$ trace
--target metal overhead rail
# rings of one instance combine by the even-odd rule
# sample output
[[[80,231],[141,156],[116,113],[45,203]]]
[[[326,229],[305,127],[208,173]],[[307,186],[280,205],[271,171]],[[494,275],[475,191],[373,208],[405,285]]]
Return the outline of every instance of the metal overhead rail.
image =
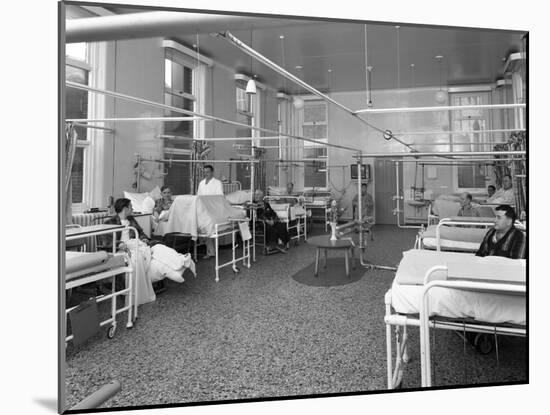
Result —
[[[205,114],[202,114],[176,107],[171,106],[140,98],[107,90],[92,87],[82,84],[70,81],[66,81],[66,86],[74,88],[94,92],[126,100],[175,112],[193,116],[202,117],[206,120],[210,120],[234,126],[243,127],[252,130],[276,135],[280,134],[287,137],[310,142],[323,146],[343,149],[356,152],[360,152],[360,150],[356,148],[340,145],[328,143],[321,143],[316,140],[294,135],[292,135],[260,127],[256,127],[241,123]],[[250,141],[256,138],[254,137],[250,137]]]
[[[394,134],[398,136],[411,135],[461,135],[467,133],[464,131],[413,131],[409,132],[394,132]],[[514,129],[512,128],[507,128],[503,129],[489,129],[466,132],[469,133],[487,133],[508,132],[514,132],[525,131],[525,128]]]
[[[426,152],[404,153],[364,153],[355,155],[353,156],[358,159],[365,158],[411,157],[436,157],[459,156],[469,157],[472,156],[505,155],[512,156],[525,156],[527,151],[521,151],[517,150],[515,151],[480,151],[458,152]]]
[[[203,117],[122,117],[120,118],[109,118],[87,119],[65,119],[66,122],[92,123],[99,122],[122,122],[145,121],[190,121],[201,120],[210,121],[212,120],[207,120]]]
[[[502,109],[525,108],[527,104],[523,103],[516,104],[494,104],[472,105],[443,106],[427,107],[409,107],[387,108],[376,109],[370,108],[354,111],[354,114],[371,113],[389,113],[412,112],[427,112],[440,111],[463,110],[488,109]]]
[[[194,13],[179,11],[153,11],[74,19],[67,19],[66,24],[65,38],[67,43],[107,41],[127,39],[149,38],[160,37],[167,38],[174,36],[189,34],[207,34],[218,31],[220,27],[239,30],[250,25],[259,25],[263,27],[279,27],[288,25],[288,20],[235,15],[208,13]],[[299,20],[301,25],[310,24],[308,20]]]
[[[384,130],[375,126],[359,116],[357,112],[347,107],[324,94],[308,84],[267,58],[256,51],[233,35],[228,31],[216,34],[225,39],[232,44],[236,46],[242,51],[258,61],[262,63],[284,77],[292,81],[313,94],[332,104],[356,118],[370,127],[384,134],[386,139],[393,139],[414,151],[416,151],[407,144],[393,135],[390,130]]]

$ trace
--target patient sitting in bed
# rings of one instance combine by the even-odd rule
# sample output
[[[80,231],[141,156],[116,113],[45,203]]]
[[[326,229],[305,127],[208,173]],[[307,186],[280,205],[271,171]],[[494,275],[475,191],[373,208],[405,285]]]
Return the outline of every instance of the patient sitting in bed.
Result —
[[[508,205],[500,205],[495,209],[496,217],[496,221],[494,227],[488,231],[483,240],[478,251],[476,253],[477,256],[500,256],[515,259],[525,259],[526,253],[526,235],[520,230],[514,227],[514,223],[516,219],[516,214],[513,208]]]
[[[165,185],[161,189],[162,197],[156,201],[153,211],[153,220],[155,227],[158,226],[158,223],[164,221],[164,222],[168,220],[168,212],[173,202],[172,191],[170,187]]]

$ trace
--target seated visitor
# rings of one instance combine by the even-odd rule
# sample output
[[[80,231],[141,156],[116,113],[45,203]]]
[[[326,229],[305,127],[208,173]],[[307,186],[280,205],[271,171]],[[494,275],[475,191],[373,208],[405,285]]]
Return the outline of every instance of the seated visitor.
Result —
[[[515,202],[515,198],[514,191],[512,185],[512,179],[510,175],[505,175],[502,179],[502,187],[494,193],[494,195],[488,198],[486,203],[497,204],[509,204],[513,205]]]
[[[184,281],[181,276],[186,268],[190,268],[194,274],[194,264],[189,254],[183,255],[170,248],[160,244],[150,247],[150,241],[132,215],[132,205],[130,199],[123,198],[116,200],[114,207],[116,214],[104,222],[108,224],[122,225],[126,227],[134,227],[138,233],[138,240],[134,239],[134,235],[127,228],[116,233],[117,247],[118,251],[124,251],[130,256],[131,264],[136,275],[135,281],[136,285],[136,301],[138,305],[153,301],[156,298],[152,283],[166,277],[178,282]],[[103,241],[102,245],[106,246],[110,244],[112,250],[112,234],[100,236]]]
[[[368,183],[363,183],[361,187],[361,207],[362,219],[365,220],[368,218],[372,219],[373,214],[374,204],[372,196],[368,192]],[[354,219],[358,219],[358,195],[355,195],[352,201],[353,211],[353,215]]]
[[[264,195],[262,190],[257,189],[254,194],[254,201],[256,208],[257,218],[265,223],[266,240],[267,248],[272,250],[276,249],[286,254],[285,246],[289,243],[290,239],[286,225],[280,221],[276,213],[267,202],[263,200]]]
[[[125,198],[117,199],[114,205],[115,215],[106,219],[103,224],[122,225],[126,227],[134,227],[138,233],[138,239],[148,245],[150,244],[150,240],[132,215],[133,211],[132,205],[130,199]],[[116,237],[118,242],[117,249],[122,250],[126,249],[124,241],[134,237],[128,230],[117,233]],[[102,246],[107,249],[112,249],[112,235],[102,235],[100,238]]]
[[[286,186],[286,195],[294,195],[294,184],[292,182],[288,182]]]
[[[525,259],[526,255],[526,238],[525,234],[514,226],[516,218],[516,214],[513,208],[508,205],[500,205],[495,209],[496,217],[496,221],[494,227],[489,230],[485,236],[476,254],[478,256],[500,256],[515,259]]]
[[[480,215],[477,209],[471,205],[472,197],[470,193],[465,192],[460,195],[460,208],[456,216],[469,217],[479,217]]]

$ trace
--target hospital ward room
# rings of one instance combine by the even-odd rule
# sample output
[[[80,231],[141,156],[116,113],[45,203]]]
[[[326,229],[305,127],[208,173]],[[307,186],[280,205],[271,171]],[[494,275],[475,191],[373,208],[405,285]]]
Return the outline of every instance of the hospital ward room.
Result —
[[[454,387],[523,384],[528,383],[527,254],[527,31],[453,27],[179,11],[72,2],[61,5],[65,49],[61,56],[61,117],[62,245],[60,269],[60,411],[165,406]]]

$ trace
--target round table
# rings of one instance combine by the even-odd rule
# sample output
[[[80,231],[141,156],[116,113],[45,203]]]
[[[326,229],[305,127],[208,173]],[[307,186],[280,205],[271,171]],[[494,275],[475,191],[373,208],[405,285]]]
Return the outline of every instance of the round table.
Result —
[[[345,250],[345,262],[346,276],[350,277],[349,270],[348,253],[351,254],[352,266],[354,268],[353,246],[354,246],[351,240],[345,239],[330,240],[330,235],[322,235],[308,238],[307,243],[316,247],[316,254],[314,275],[318,277],[318,267],[320,251],[324,249],[325,259],[324,267],[326,268],[327,264],[327,250]]]

